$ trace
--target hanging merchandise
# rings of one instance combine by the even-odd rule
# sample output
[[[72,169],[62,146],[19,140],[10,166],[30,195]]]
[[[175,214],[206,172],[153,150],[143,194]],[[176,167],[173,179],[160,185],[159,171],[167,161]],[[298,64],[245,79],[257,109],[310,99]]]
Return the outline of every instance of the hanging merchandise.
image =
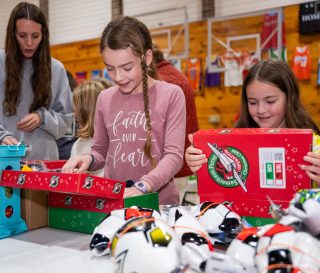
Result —
[[[278,56],[278,50],[276,49],[269,49],[268,51],[269,55],[269,59],[277,60],[280,59]],[[282,61],[287,62],[287,49],[284,47],[283,47],[281,52],[281,60],[284,60]]]
[[[305,4],[300,4],[299,13],[299,32],[302,34],[307,34],[316,33],[320,32],[320,1],[312,1],[314,2],[303,3]]]
[[[276,30],[278,26],[278,13],[276,12],[269,12],[271,13],[267,13],[264,15],[263,26],[261,34],[261,44],[264,45],[263,50],[274,49],[275,51],[278,47],[278,41],[277,32]],[[285,39],[285,30],[284,21],[282,21],[282,47],[285,47],[286,42]],[[266,42],[269,38],[271,39],[267,42]],[[272,35],[272,37],[268,36]]]
[[[250,68],[258,62],[259,60],[255,55],[254,53],[251,53],[247,51],[243,51],[241,55],[240,70],[242,70],[242,75],[243,79],[245,79],[248,73]]]
[[[202,70],[201,59],[199,58],[191,58],[187,60],[186,61],[186,67],[185,72],[186,70],[186,75],[195,93],[200,93],[201,88]]]
[[[205,75],[205,80],[204,85],[208,87],[216,87],[220,86],[221,82],[221,73],[219,72],[209,72],[208,69],[208,65],[209,67],[208,63],[206,66]],[[216,55],[211,57],[211,66],[218,69],[221,68],[221,60],[220,56]]]
[[[91,73],[91,79],[95,79],[100,78],[101,72],[101,70],[97,69],[96,70],[92,70]]]
[[[77,85],[79,85],[85,82],[87,77],[87,72],[85,71],[81,72],[76,72],[75,77],[75,79],[77,83]]]
[[[300,47],[298,45],[295,49],[293,59],[293,64],[292,69],[297,79],[302,80],[306,80],[310,79],[311,75],[311,58],[309,48],[308,46],[304,46]]]
[[[242,71],[240,65],[241,57],[241,53],[232,51],[228,51],[228,52],[223,55],[225,56],[222,56],[222,60],[224,64],[225,68],[224,83],[225,87],[236,86],[241,86],[243,80],[242,75]]]
[[[103,78],[104,78],[112,82],[112,81],[108,73],[107,68],[105,68],[102,70],[102,74]]]
[[[171,59],[170,62],[175,68],[181,72],[182,72],[182,70],[181,59]]]

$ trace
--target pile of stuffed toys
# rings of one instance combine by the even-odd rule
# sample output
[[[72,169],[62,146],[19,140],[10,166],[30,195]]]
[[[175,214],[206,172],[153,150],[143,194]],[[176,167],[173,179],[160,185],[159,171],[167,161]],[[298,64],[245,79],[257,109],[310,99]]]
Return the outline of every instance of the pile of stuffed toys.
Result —
[[[131,272],[142,273],[177,273],[181,272],[230,273],[315,273],[320,271],[320,189],[307,189],[297,192],[286,210],[281,210],[275,206],[273,213],[276,223],[257,227],[248,227],[242,222],[241,217],[230,209],[227,205],[211,202],[205,202],[198,205],[189,207],[177,206],[166,206],[160,213],[155,210],[137,207],[125,208],[111,212],[100,225],[95,228],[90,244],[90,250],[94,256],[111,255],[115,265],[115,272],[127,273]]]

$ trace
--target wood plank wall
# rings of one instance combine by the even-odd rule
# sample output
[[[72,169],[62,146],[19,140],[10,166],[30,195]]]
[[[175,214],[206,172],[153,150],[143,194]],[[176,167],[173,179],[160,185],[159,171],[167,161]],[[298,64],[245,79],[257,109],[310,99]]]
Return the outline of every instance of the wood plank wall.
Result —
[[[316,123],[320,126],[320,89],[316,86],[320,40],[320,34],[306,35],[300,35],[298,32],[298,5],[284,8],[285,30],[287,49],[288,62],[291,66],[294,48],[296,45],[309,45],[312,57],[312,73],[311,80],[305,81],[300,81],[302,99],[307,109],[311,114]],[[227,127],[232,127],[234,119],[239,109],[240,101],[240,87],[227,87],[222,86],[218,88],[205,88],[203,94],[195,97],[196,101],[199,124],[201,129]],[[76,72],[83,71],[90,71],[94,69],[102,69],[104,66],[99,51],[99,39],[83,41],[73,43],[54,46],[51,49],[52,56],[60,60],[74,76]],[[262,16],[256,16],[234,20],[222,21],[212,25],[214,34],[221,39],[225,41],[227,37],[256,33],[260,33],[262,28]],[[198,22],[190,23],[189,27],[190,37],[190,57],[201,57],[204,65],[207,53],[207,20]],[[251,50],[255,46],[254,42],[247,41],[245,42],[240,42],[234,45],[237,49],[247,49]],[[209,123],[209,115],[220,115],[220,122],[215,124]],[[157,45],[165,47],[167,41],[161,40],[161,36],[155,38]],[[174,50],[178,52],[182,50],[183,45],[183,41],[178,41]],[[223,48],[215,43],[213,49],[218,53],[223,53]],[[172,33],[177,33],[180,27],[172,27]]]

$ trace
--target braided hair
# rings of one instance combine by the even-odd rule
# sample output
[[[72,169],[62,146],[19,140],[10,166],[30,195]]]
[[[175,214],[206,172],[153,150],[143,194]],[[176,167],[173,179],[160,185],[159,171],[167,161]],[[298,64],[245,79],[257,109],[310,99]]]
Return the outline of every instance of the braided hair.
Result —
[[[152,50],[152,42],[151,35],[147,27],[140,21],[136,18],[125,16],[111,21],[104,30],[100,42],[100,53],[107,47],[114,50],[121,49],[125,49],[129,47],[132,49],[133,53],[141,59],[142,75],[143,96],[144,102],[144,109],[147,125],[147,138],[144,148],[144,153],[150,160],[154,168],[156,163],[151,154],[152,139],[151,136],[152,129],[149,105],[148,82],[148,76],[157,79],[156,67],[152,61],[148,67],[146,61],[146,53],[148,50]]]

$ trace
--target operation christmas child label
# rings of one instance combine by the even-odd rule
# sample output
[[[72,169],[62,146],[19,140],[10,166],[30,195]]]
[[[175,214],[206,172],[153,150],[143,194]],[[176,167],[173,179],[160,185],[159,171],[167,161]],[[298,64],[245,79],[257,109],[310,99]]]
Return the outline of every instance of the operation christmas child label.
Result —
[[[207,155],[208,161],[198,172],[198,191],[201,202],[209,200],[219,202],[227,202],[232,204],[232,209],[243,216],[270,218],[271,210],[267,195],[280,207],[285,207],[298,189],[311,187],[311,181],[299,165],[304,164],[303,158],[312,148],[312,131],[307,129],[270,129],[264,128],[246,129],[234,128],[232,129],[201,130],[194,134],[194,146],[201,149]]]

